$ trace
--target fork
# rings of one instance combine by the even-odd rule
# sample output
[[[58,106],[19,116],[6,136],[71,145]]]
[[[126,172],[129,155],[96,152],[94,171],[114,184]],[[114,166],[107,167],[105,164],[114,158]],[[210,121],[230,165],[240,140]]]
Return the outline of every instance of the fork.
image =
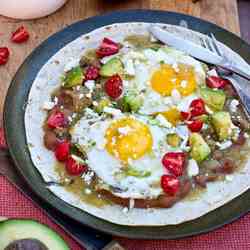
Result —
[[[226,71],[229,72],[236,74],[244,78],[249,81],[250,81],[250,65],[249,68],[249,73],[239,67],[233,60],[229,59],[221,48],[218,41],[217,40],[213,34],[212,33],[210,34],[211,38],[207,36],[202,37],[201,40],[202,43],[205,48],[216,54],[222,58],[222,60],[219,67],[220,67]]]
[[[226,67],[220,66],[216,68],[218,68],[218,72],[222,75],[222,77],[229,80],[233,86],[239,96],[244,108],[244,110],[249,120],[250,118],[250,74],[248,74],[237,67],[236,67],[234,62],[233,61],[228,59],[224,52],[222,50],[219,45],[219,43],[213,34],[210,34],[211,38],[207,36],[202,37],[201,40],[202,43],[205,48],[218,55],[223,59],[221,65],[223,65]],[[239,82],[241,82],[241,85],[245,84],[244,89],[240,86]]]

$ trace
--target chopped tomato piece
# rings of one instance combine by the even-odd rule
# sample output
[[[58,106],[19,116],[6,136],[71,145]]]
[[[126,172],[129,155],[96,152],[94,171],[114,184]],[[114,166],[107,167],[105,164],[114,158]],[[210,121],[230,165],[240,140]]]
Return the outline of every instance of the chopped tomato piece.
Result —
[[[63,112],[59,111],[55,110],[57,111],[52,112],[48,118],[47,123],[47,125],[51,128],[59,128],[66,127],[68,123],[68,121]]]
[[[205,105],[204,101],[200,98],[193,100],[190,105],[190,109],[191,115],[192,117],[201,115],[206,113],[205,106]]]
[[[97,56],[102,57],[108,56],[118,53],[119,49],[119,44],[113,41],[108,38],[104,38],[100,46],[96,51]]]
[[[188,127],[191,132],[198,132],[202,129],[203,125],[203,121],[199,120],[196,120],[188,122]]]
[[[121,77],[119,75],[115,75],[111,77],[105,82],[104,88],[106,93],[106,94],[112,98],[116,99],[117,98],[122,94],[123,89],[123,85]]]
[[[182,111],[180,112],[182,120],[187,120],[191,119],[191,113],[190,112],[186,112]]]
[[[26,42],[29,38],[29,34],[27,30],[26,30],[24,26],[20,26],[22,27],[19,27],[16,31],[12,33],[11,40],[13,42],[17,43],[21,43]]]
[[[69,156],[66,162],[65,166],[68,173],[69,174],[73,176],[77,176],[82,174],[83,173],[87,170],[87,165],[81,163],[77,161],[71,156]]]
[[[186,156],[185,153],[181,152],[168,152],[170,153],[166,153],[162,159],[162,163],[167,170],[172,174],[176,176],[180,176],[184,173],[183,172],[185,161]]]
[[[180,183],[178,179],[174,176],[168,175],[163,175],[161,178],[161,186],[165,193],[169,195],[173,196],[179,191],[180,187]]]
[[[6,47],[0,47],[0,65],[3,65],[7,63],[9,56],[10,52],[9,54],[9,49]]]
[[[208,87],[213,88],[223,88],[227,85],[229,84],[229,80],[225,79],[215,76],[210,76],[206,78],[206,83]]]
[[[66,161],[68,159],[70,151],[70,143],[68,141],[64,141],[60,143],[59,143],[56,148],[55,151],[55,155],[58,161]]]
[[[88,80],[94,80],[98,78],[99,76],[99,68],[92,65],[90,66],[88,66],[85,73],[85,79]]]

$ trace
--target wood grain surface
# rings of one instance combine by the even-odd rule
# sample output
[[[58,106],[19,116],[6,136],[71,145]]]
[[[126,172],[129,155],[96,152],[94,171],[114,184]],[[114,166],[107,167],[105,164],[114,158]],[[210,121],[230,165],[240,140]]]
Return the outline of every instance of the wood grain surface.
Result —
[[[111,11],[125,9],[140,9],[142,8],[174,11],[188,14],[203,18],[224,27],[229,30],[238,34],[240,33],[236,0],[201,0],[194,4],[191,0],[69,0],[69,2],[62,8],[51,16],[36,20],[24,21],[15,20],[0,16],[0,47],[5,46],[9,47],[11,55],[9,61],[6,65],[0,67],[0,113],[3,109],[4,98],[11,80],[19,66],[27,55],[39,44],[50,35],[68,25],[74,22],[85,18],[91,16]],[[19,45],[14,44],[10,42],[10,34],[18,27],[23,24],[29,30],[31,37],[27,43]]]

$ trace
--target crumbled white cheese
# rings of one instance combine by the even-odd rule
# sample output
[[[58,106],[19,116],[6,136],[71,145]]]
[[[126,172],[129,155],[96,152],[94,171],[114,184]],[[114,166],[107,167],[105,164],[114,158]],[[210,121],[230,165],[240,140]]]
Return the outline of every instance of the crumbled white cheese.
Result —
[[[175,78],[171,79],[171,82],[176,82],[176,80],[178,79]]]
[[[59,103],[58,102],[58,98],[55,96],[53,101],[54,101],[55,104]]]
[[[177,63],[174,63],[172,66],[172,67],[175,71],[177,74],[180,70]]]
[[[230,103],[229,107],[231,112],[233,112],[233,113],[237,112],[237,106],[239,105],[239,101],[237,99],[233,99]]]
[[[55,102],[47,101],[45,103],[44,101],[42,108],[45,110],[49,110],[54,109],[52,108],[56,105]]]
[[[186,88],[188,83],[188,81],[186,80],[182,80],[180,84],[180,85],[182,88]]]
[[[218,75],[216,69],[211,69],[213,70],[209,70],[207,73],[208,76],[214,76],[218,77]]]
[[[223,150],[230,147],[232,145],[232,141],[230,140],[228,140],[223,142],[219,143],[221,142],[216,142],[216,144],[219,148],[219,149]]]
[[[125,67],[124,66],[125,72],[129,75],[134,76],[135,74],[135,69],[134,64],[132,60],[133,59],[129,59],[127,60],[126,60],[124,65]]]
[[[116,116],[121,115],[122,111],[121,113],[121,110],[109,107],[104,107],[103,111],[106,113]]]
[[[95,86],[95,81],[93,80],[87,80],[84,84],[90,91],[94,91],[93,90]]]
[[[94,172],[90,171],[87,172],[82,175],[82,177],[84,181],[87,185],[91,185],[90,184],[94,176]]]
[[[93,106],[98,106],[98,102],[97,101],[93,101],[92,105],[93,103]]]
[[[92,96],[92,94],[90,92],[86,94],[87,99],[88,98],[91,98]]]
[[[87,194],[87,195],[92,193],[91,189],[87,188],[84,190],[85,194]]]
[[[71,116],[69,116],[68,119],[71,123],[73,120]]]
[[[79,96],[79,99],[81,99],[85,96],[84,95],[82,92]]]
[[[128,164],[131,165],[133,164],[133,160],[130,158],[128,158]]]
[[[181,100],[181,96],[180,92],[176,89],[173,89],[171,92],[172,101],[175,103],[177,103]]]
[[[126,207],[125,206],[122,210],[123,213],[128,213],[128,210],[130,210]]]
[[[73,113],[72,116],[72,118],[76,118],[77,114],[78,113]]]
[[[134,199],[130,199],[129,202],[129,208],[130,210],[134,208],[135,203]]]
[[[156,120],[159,121],[160,125],[164,127],[171,128],[172,126],[173,125],[169,122],[167,120],[162,114],[158,114],[156,117]]]
[[[249,138],[249,134],[245,132],[244,135],[245,138]]]
[[[225,180],[229,182],[233,181],[233,176],[231,175],[226,175],[225,178]]]
[[[199,167],[197,163],[194,159],[190,159],[188,162],[187,171],[189,177],[195,176],[199,174]]]
[[[127,126],[123,127],[118,128],[118,132],[123,135],[127,135],[130,131],[131,133],[131,127]]]
[[[76,90],[79,91],[81,87],[79,84],[77,87],[76,85]]]

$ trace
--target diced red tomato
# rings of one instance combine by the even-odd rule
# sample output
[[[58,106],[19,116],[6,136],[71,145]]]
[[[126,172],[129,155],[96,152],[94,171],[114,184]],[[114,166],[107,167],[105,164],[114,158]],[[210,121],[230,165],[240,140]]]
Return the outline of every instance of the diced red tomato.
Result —
[[[176,176],[180,176],[184,173],[183,172],[185,161],[186,156],[185,153],[181,152],[168,152],[170,153],[166,153],[162,159],[162,163],[167,170],[172,174]]]
[[[163,175],[161,178],[161,186],[165,193],[169,195],[173,196],[178,192],[180,187],[180,183],[178,179],[174,176],[168,175]]]
[[[119,49],[119,44],[113,41],[108,38],[104,38],[100,46],[96,51],[97,56],[99,57],[103,57],[111,55],[118,53]]]
[[[48,118],[47,123],[47,125],[51,128],[59,128],[66,127],[68,123],[68,121],[63,112],[59,111],[55,110],[57,111],[52,112]]]
[[[202,129],[203,125],[203,121],[199,120],[194,120],[189,122],[188,123],[188,127],[191,132],[198,132]]]
[[[77,161],[71,156],[69,156],[67,160],[65,165],[66,169],[66,171],[67,171],[69,175],[76,176],[80,175],[86,171],[87,170],[87,166],[86,165],[81,163]]]
[[[0,65],[3,65],[7,63],[9,56],[10,52],[9,54],[9,49],[6,47],[0,47]]]
[[[68,141],[64,141],[60,143],[59,143],[56,148],[55,151],[55,155],[58,161],[62,161],[62,162],[67,160],[69,156],[70,152],[70,143]]]
[[[191,119],[191,113],[190,112],[186,112],[182,111],[180,112],[182,120],[185,120],[183,121]]]
[[[229,85],[229,80],[225,79],[215,76],[210,76],[206,78],[206,83],[208,87],[213,88],[224,88],[228,83]]]
[[[88,80],[94,80],[98,78],[99,76],[99,68],[96,67],[92,65],[90,66],[88,66],[85,73],[85,79]]]
[[[201,115],[206,113],[205,106],[205,105],[204,101],[200,98],[193,100],[190,105],[190,109],[189,107],[191,114],[192,117]]]
[[[24,26],[20,26],[22,27],[19,27],[16,31],[12,33],[11,40],[13,42],[17,43],[21,43],[26,42],[29,38],[29,34],[27,30],[26,30]]]
[[[3,127],[0,127],[0,149],[7,149],[8,148],[5,138],[4,130]]]
[[[123,89],[123,85],[121,77],[119,75],[115,75],[111,77],[105,82],[104,88],[106,93],[106,94],[112,98],[116,99],[117,98],[122,94]]]

